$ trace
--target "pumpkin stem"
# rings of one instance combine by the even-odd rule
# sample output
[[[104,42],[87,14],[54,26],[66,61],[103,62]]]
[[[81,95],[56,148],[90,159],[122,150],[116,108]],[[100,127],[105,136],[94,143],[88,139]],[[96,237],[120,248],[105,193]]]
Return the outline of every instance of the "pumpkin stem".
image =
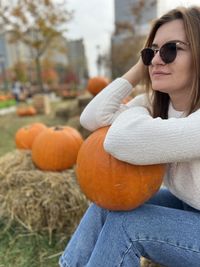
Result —
[[[59,131],[63,129],[63,127],[61,126],[55,126],[54,129],[54,131]]]

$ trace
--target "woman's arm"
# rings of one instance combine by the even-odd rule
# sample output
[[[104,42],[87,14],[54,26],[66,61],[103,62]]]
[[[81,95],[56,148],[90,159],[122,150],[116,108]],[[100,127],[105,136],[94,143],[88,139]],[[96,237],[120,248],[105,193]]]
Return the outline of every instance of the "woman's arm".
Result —
[[[143,74],[143,65],[140,60],[136,65],[132,67],[129,71],[120,78],[116,79],[100,92],[86,107],[82,113],[80,117],[80,122],[83,127],[91,131],[93,131],[99,128],[104,126],[111,125],[118,115],[129,107],[129,105],[125,105],[121,104],[123,99],[128,96],[132,92],[133,88],[139,83]],[[131,105],[134,105],[135,100],[131,101]],[[138,100],[136,100],[136,101],[138,105]]]
[[[123,161],[133,164],[144,165],[162,163],[179,162],[188,161],[195,158],[200,158],[200,110],[197,111],[185,118],[172,118],[165,120],[158,118],[152,118],[147,109],[143,107],[133,107],[121,113],[111,126],[107,134],[104,144],[105,150],[116,158]]]
[[[105,88],[96,96],[93,98],[83,111],[80,117],[80,122],[83,127],[91,131],[93,131],[101,127],[105,126],[110,125],[121,111],[126,109],[125,105],[121,105],[123,99],[130,94],[132,90],[132,86],[128,81],[124,79],[118,78],[111,83]]]

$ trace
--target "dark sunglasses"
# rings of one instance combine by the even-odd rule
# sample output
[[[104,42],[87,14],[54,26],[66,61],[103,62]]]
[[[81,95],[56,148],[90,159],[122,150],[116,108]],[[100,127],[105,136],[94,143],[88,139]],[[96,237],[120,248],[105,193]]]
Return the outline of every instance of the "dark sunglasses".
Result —
[[[152,60],[156,53],[159,51],[160,56],[163,62],[166,64],[170,63],[174,61],[177,55],[177,50],[180,49],[179,45],[189,45],[189,43],[181,42],[182,41],[178,41],[176,42],[169,42],[163,45],[160,49],[156,48],[148,48],[150,47],[145,48],[141,51],[141,55],[143,63],[147,66],[151,65]]]

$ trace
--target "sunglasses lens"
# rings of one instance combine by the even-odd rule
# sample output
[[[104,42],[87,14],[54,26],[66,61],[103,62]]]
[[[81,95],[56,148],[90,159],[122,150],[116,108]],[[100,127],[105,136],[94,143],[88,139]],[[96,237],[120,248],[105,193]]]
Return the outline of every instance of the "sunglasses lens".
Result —
[[[173,62],[175,60],[177,53],[176,43],[168,43],[164,45],[160,48],[160,56],[164,62],[165,63],[167,64]]]
[[[153,49],[149,48],[144,48],[141,52],[141,57],[144,64],[144,65],[148,66],[150,65],[152,60],[154,56],[154,52]]]

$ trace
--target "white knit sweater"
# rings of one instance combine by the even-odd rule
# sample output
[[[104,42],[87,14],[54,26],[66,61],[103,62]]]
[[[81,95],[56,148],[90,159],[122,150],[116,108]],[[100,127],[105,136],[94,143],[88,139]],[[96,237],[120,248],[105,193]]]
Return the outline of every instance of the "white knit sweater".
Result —
[[[121,104],[122,100],[132,92],[132,85],[126,80],[122,78],[118,78],[110,84],[89,103],[81,115],[80,120],[82,126],[91,131],[93,131],[103,126],[112,125],[109,129],[104,144],[105,150],[117,159],[133,164],[144,165],[160,163],[167,163],[167,169],[164,179],[164,183],[173,194],[191,206],[200,210],[200,110],[199,110],[184,118],[184,113],[174,110],[171,104],[168,113],[169,119],[154,118],[149,114],[147,101],[144,94],[136,97],[127,104]]]

